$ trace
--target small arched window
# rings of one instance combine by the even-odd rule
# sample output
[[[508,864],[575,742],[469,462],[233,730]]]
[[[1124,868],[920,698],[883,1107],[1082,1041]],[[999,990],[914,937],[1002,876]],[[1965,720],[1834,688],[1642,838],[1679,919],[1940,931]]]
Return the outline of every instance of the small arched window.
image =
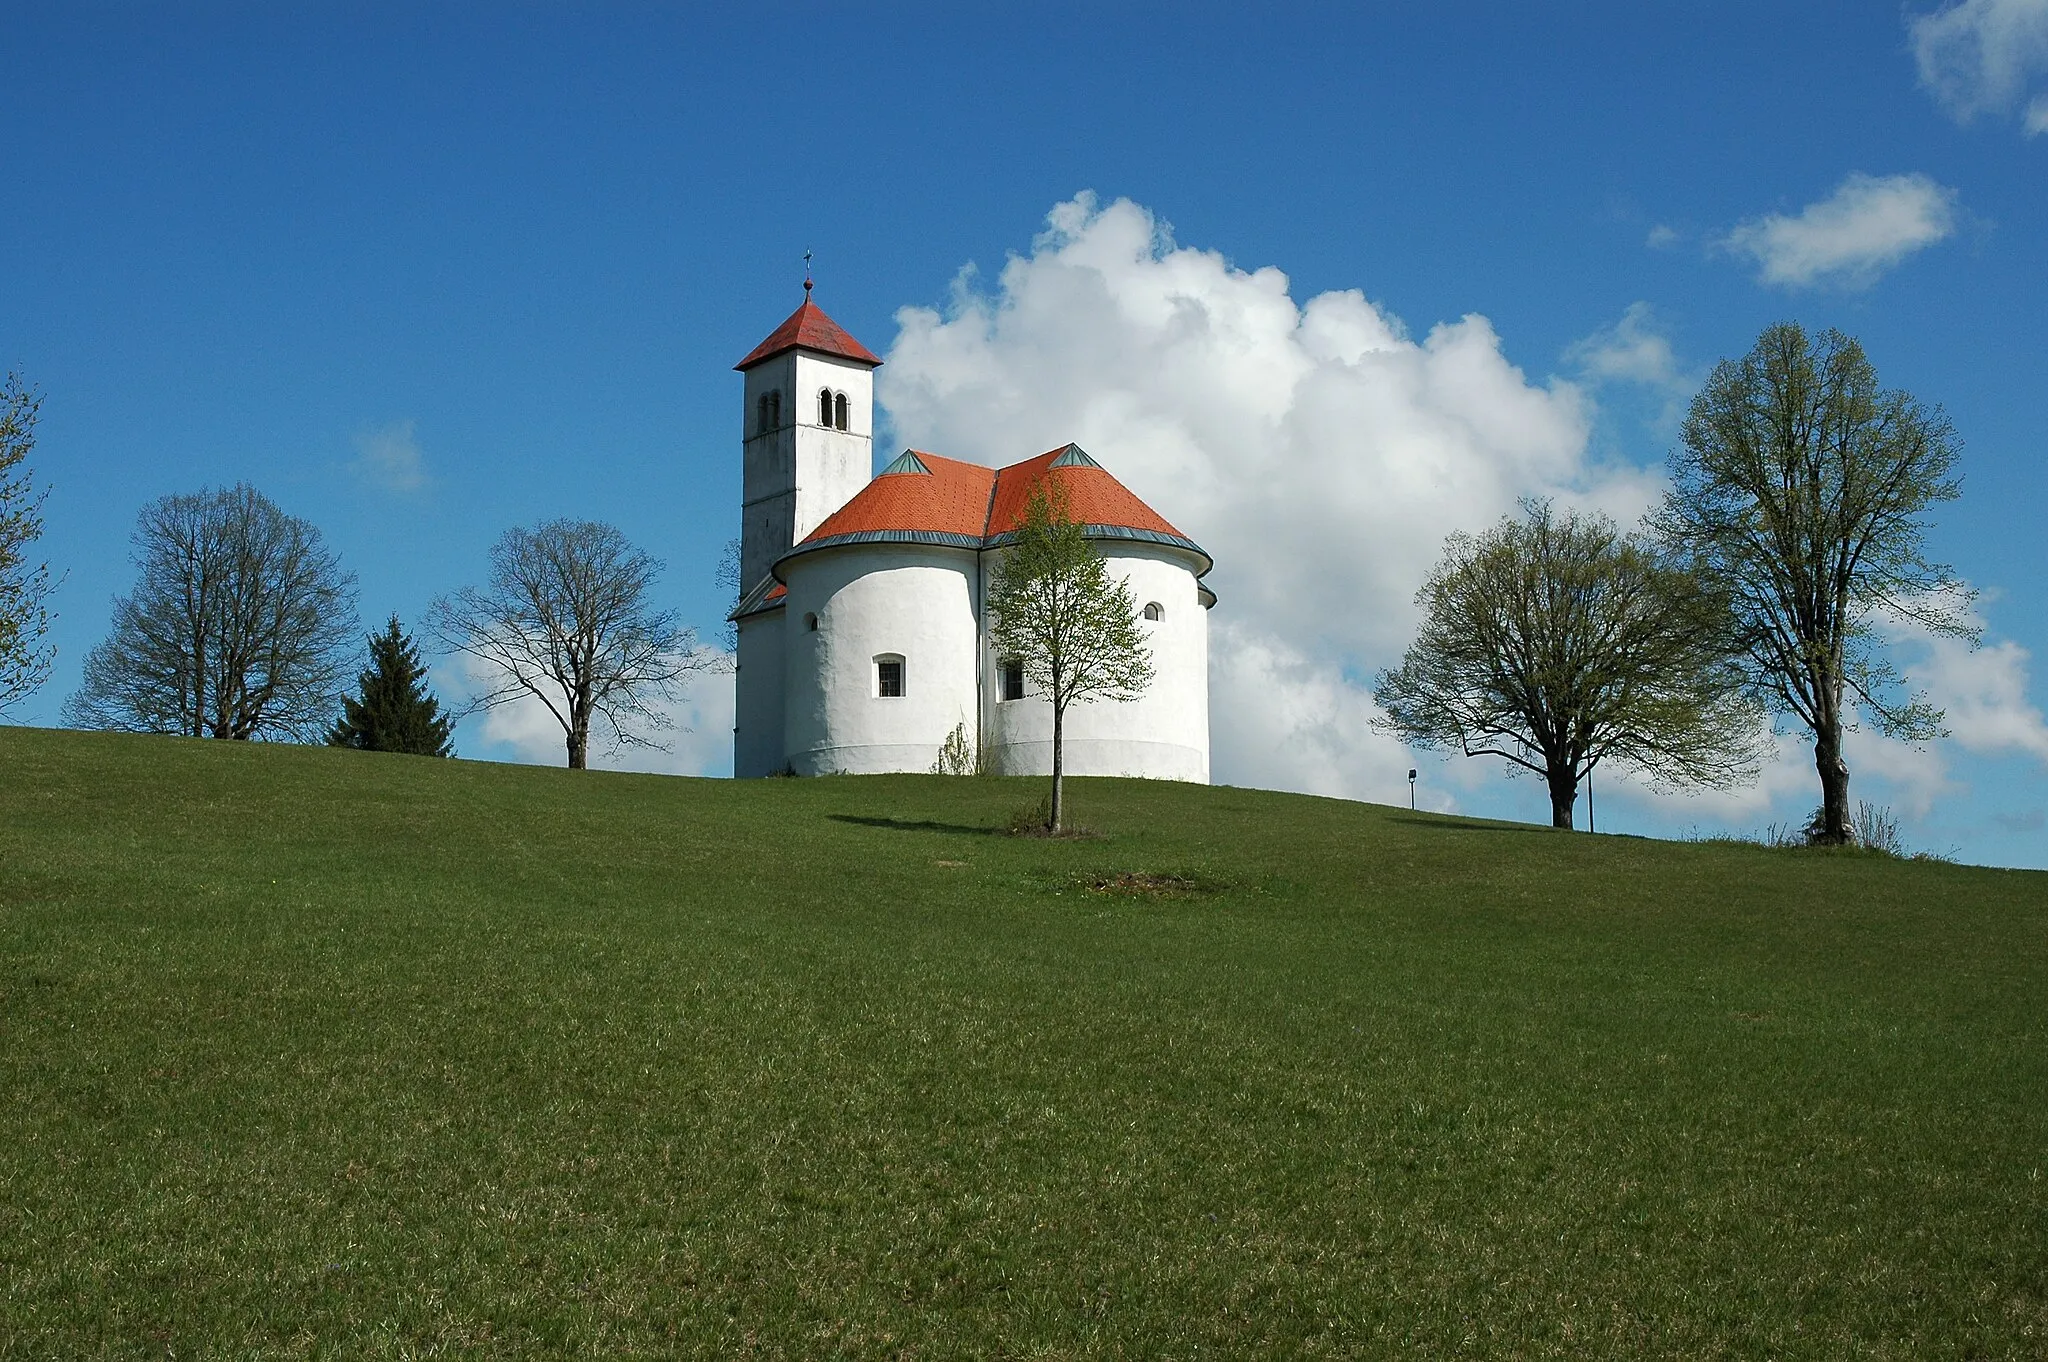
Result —
[[[1142,613],[1143,618],[1148,621],[1159,621],[1163,619],[1163,608],[1159,602],[1150,602],[1144,606]]]
[[[818,425],[829,427],[833,424],[833,395],[829,389],[821,389],[818,394]]]
[[[759,398],[757,406],[757,434],[767,434],[779,428],[781,424],[781,396],[779,390],[770,390]]]
[[[902,698],[906,693],[905,662],[901,655],[882,655],[875,658],[875,694],[880,698]]]
[[[833,402],[833,419],[832,423],[836,429],[843,431],[848,429],[849,405],[846,395],[842,392],[835,395]]]

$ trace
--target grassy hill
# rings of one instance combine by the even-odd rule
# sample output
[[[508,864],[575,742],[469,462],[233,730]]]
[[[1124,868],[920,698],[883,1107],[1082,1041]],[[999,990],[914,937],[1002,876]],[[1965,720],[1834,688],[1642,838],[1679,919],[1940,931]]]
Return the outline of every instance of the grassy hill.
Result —
[[[0,1356],[1335,1356],[2043,1356],[2048,1338],[2048,876],[1842,855],[1578,836],[1255,791],[1077,780],[1073,811],[1102,837],[1057,843],[992,834],[1037,783],[924,777],[707,782],[188,741],[0,729]]]

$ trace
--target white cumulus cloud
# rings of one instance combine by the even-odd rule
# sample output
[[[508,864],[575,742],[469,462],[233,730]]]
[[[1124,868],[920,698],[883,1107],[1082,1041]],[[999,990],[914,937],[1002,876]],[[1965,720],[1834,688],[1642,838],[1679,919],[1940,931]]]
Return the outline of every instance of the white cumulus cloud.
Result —
[[[1756,260],[1763,282],[1800,287],[1825,284],[1862,288],[1913,253],[1950,237],[1956,229],[1956,192],[1919,173],[1879,177],[1852,172],[1829,198],[1809,205],[1795,215],[1771,214],[1742,223],[1719,240],[1721,248]]]
[[[1611,389],[1612,385],[1631,385],[1652,401],[1654,413],[1647,416],[1649,429],[1660,444],[1667,444],[1678,432],[1688,401],[1699,385],[1700,376],[1681,364],[1666,329],[1648,302],[1638,301],[1629,306],[1618,321],[1578,341],[1565,351],[1564,359],[1592,390]]]
[[[1954,741],[1967,750],[1984,755],[2022,754],[2048,765],[2048,721],[2028,697],[2030,652],[2010,639],[1973,649],[1960,640],[1910,635],[1901,629],[1894,637],[1919,642],[1921,656],[1905,668],[1908,678],[1925,690],[1931,702],[1945,712],[1945,725]]]
[[[1632,382],[1660,389],[1686,385],[1671,343],[1647,302],[1639,301],[1630,305],[1615,324],[1579,341],[1567,350],[1566,359],[1577,362],[1589,378]]]
[[[1603,462],[1593,453],[1594,391],[1611,382],[1676,393],[1694,381],[1652,310],[1642,303],[1568,350],[1563,362],[1581,380],[1533,379],[1512,363],[1487,319],[1473,315],[1412,335],[1401,319],[1352,289],[1296,300],[1279,269],[1238,269],[1218,253],[1181,245],[1146,208],[1082,196],[1056,207],[1028,253],[1011,258],[992,281],[963,269],[944,309],[904,308],[877,393],[904,443],[997,465],[1075,440],[1216,557],[1211,670],[1212,771],[1216,781],[1405,803],[1408,767],[1421,767],[1418,802],[1436,810],[1509,808],[1539,820],[1547,810],[1535,782],[1503,782],[1497,761],[1420,761],[1374,724],[1371,676],[1399,659],[1418,622],[1412,597],[1452,531],[1486,528],[1526,495],[1549,495],[1632,522],[1662,491],[1660,471]],[[1977,650],[1901,636],[1911,678],[1947,709],[1957,745],[1972,751],[2048,752],[2048,726],[2027,700],[2026,653],[2010,643]],[[1617,800],[1624,827],[1710,825],[1760,830],[1768,821],[1802,821],[1820,797],[1808,740],[1788,734],[1756,787],[1686,796],[1651,790],[1603,769],[1597,798]],[[1945,742],[1916,747],[1884,739],[1866,724],[1847,740],[1856,794],[1920,817],[1954,789]]]
[[[406,419],[363,431],[354,440],[358,456],[351,466],[357,475],[374,486],[387,491],[405,493],[418,490],[426,481],[424,459],[415,436],[415,422]]]
[[[999,465],[1075,440],[1216,557],[1211,716],[1216,780],[1405,801],[1408,758],[1399,744],[1371,730],[1370,674],[1397,660],[1417,622],[1412,597],[1451,531],[1485,528],[1529,494],[1552,495],[1632,520],[1657,493],[1653,474],[1589,458],[1590,401],[1575,383],[1533,381],[1508,360],[1490,322],[1477,314],[1434,326],[1421,339],[1355,289],[1296,301],[1279,269],[1239,270],[1215,252],[1180,246],[1147,210],[1123,199],[1105,206],[1085,195],[1055,207],[1029,255],[1011,258],[991,289],[963,270],[946,310],[905,308],[878,389],[898,436],[911,445]]]
[[[1964,123],[1982,114],[2005,114],[2022,108],[2023,126],[2031,136],[2048,130],[2048,95],[2034,93],[2048,74],[2048,0],[1962,0],[1909,20],[1909,33],[1921,83],[1950,115]]]

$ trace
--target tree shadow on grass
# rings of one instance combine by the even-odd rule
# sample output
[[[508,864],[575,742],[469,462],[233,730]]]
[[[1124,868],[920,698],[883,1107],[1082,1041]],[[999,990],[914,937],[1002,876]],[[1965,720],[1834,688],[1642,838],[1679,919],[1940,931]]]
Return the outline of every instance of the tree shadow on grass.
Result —
[[[1429,817],[1395,814],[1388,817],[1387,821],[1424,827],[1435,830],[1480,833],[1548,833],[1558,830],[1545,826],[1530,824],[1482,823],[1449,820],[1441,816]]]
[[[959,835],[994,836],[1006,834],[1004,829],[924,820],[907,820],[887,817],[829,814],[828,819],[845,823],[902,831],[938,832]]]

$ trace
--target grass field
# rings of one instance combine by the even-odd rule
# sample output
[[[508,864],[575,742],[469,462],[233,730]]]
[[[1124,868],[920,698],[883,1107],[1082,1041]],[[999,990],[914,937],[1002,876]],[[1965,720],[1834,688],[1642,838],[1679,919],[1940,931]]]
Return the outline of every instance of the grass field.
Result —
[[[932,776],[712,783],[274,747],[0,728],[0,1356],[1183,1357],[1308,1356],[2043,1357],[2048,1342],[2048,876],[1834,854],[1581,836],[1244,790],[1076,780],[1072,812],[1102,836],[1060,843],[992,835],[1036,783]]]

